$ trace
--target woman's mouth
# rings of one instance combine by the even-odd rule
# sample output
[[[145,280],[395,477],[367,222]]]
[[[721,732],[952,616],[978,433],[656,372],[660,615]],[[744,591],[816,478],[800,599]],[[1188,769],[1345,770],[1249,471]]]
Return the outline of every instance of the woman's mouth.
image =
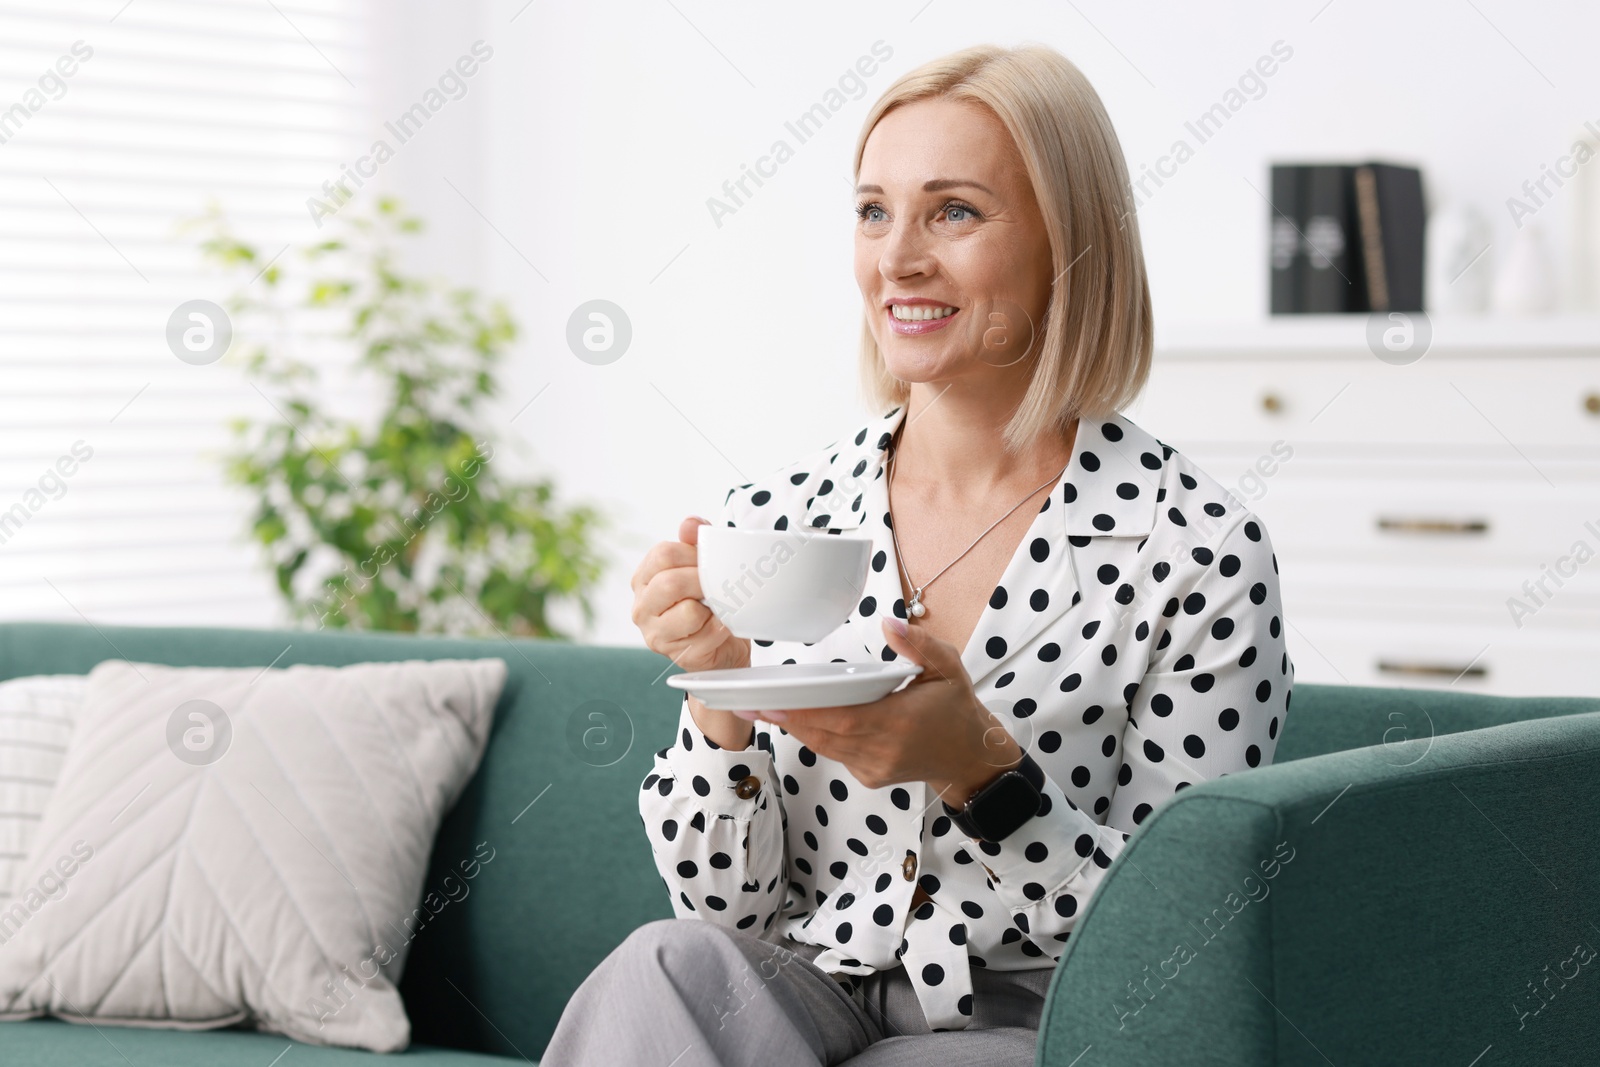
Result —
[[[921,335],[941,329],[961,310],[953,306],[930,304],[902,304],[890,303],[886,309],[893,332],[900,335]]]

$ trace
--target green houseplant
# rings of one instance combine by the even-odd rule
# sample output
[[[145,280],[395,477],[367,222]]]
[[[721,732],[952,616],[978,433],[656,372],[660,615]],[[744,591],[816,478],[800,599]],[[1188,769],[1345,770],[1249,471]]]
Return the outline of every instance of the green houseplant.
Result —
[[[592,540],[606,520],[589,506],[560,507],[549,479],[517,480],[505,473],[485,403],[498,394],[497,369],[518,330],[501,302],[486,302],[475,291],[409,275],[398,266],[397,245],[422,227],[394,198],[381,198],[366,212],[340,211],[334,237],[269,258],[236,234],[215,206],[200,221],[204,257],[239,279],[227,306],[234,328],[233,352],[273,414],[233,421],[234,446],[225,458],[226,478],[254,495],[253,535],[269,556],[279,590],[296,619],[322,627],[442,632],[486,632],[570,639],[547,616],[549,606],[566,599],[592,624],[591,592],[604,567]],[[345,384],[363,398],[354,412],[339,411],[333,400]],[[326,369],[345,363],[344,381]]]

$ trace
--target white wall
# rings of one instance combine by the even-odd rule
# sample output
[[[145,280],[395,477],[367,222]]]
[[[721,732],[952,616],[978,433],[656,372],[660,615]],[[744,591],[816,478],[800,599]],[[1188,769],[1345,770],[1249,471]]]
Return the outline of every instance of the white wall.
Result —
[[[636,643],[628,579],[645,549],[693,511],[711,515],[728,489],[840,436],[863,418],[853,372],[860,303],[849,270],[852,221],[848,163],[860,120],[878,93],[919,62],[976,41],[1051,43],[1083,67],[1106,101],[1136,176],[1280,40],[1294,54],[1140,209],[1161,339],[1187,324],[1257,319],[1265,305],[1264,234],[1268,161],[1379,157],[1423,166],[1432,199],[1474,199],[1495,220],[1497,250],[1513,233],[1503,202],[1566,150],[1584,119],[1600,120],[1600,95],[1589,46],[1600,30],[1600,12],[1575,2],[1310,0],[1191,4],[1175,0],[988,3],[914,0],[866,5],[832,1],[765,9],[709,0],[612,0],[596,6],[521,0],[369,2],[375,28],[358,93],[372,102],[371,138],[479,39],[495,52],[454,99],[384,167],[379,182],[401,192],[432,224],[419,264],[508,297],[526,333],[508,370],[501,424],[527,451],[504,462],[553,473],[566,500],[587,499],[612,513],[611,567],[591,641]],[[880,40],[893,56],[742,208],[716,225],[705,202],[787,132],[784,123],[816,103]],[[630,315],[635,336],[627,355],[605,367],[579,361],[565,344],[567,318],[583,300],[611,299]],[[1537,216],[1559,238],[1567,201],[1560,196]],[[277,622],[254,598],[250,619],[212,612],[204,621]],[[269,18],[281,46],[299,48],[299,38]],[[138,27],[132,27],[101,30],[109,48]],[[274,211],[303,212],[300,189]],[[109,574],[126,565],[115,556],[94,563]],[[128,606],[117,621],[143,618]],[[357,130],[352,153],[370,139]]]

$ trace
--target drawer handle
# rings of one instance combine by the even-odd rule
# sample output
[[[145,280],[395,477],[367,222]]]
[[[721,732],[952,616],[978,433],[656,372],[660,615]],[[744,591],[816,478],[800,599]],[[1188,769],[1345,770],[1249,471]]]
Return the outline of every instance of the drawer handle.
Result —
[[[1590,392],[1585,397],[1583,403],[1585,410],[1592,415],[1600,415],[1600,393]]]
[[[1270,413],[1278,413],[1285,407],[1284,403],[1280,397],[1274,393],[1265,393],[1261,399],[1261,404],[1264,410]]]
[[[1380,530],[1420,533],[1467,534],[1480,534],[1489,532],[1489,523],[1484,520],[1405,519],[1389,518],[1378,518],[1377,523]]]
[[[1434,676],[1446,676],[1452,678],[1464,676],[1481,678],[1487,676],[1487,668],[1473,663],[1463,666],[1440,663],[1412,662],[1397,662],[1379,659],[1377,669],[1381,673]]]

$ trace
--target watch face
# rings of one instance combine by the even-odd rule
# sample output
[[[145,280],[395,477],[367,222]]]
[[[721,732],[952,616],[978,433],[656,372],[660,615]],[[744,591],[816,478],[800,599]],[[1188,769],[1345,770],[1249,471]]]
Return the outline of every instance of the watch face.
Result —
[[[990,841],[1002,840],[1037,814],[1040,800],[1040,792],[1021,771],[1012,768],[988,786],[969,802],[968,811],[980,837]]]

